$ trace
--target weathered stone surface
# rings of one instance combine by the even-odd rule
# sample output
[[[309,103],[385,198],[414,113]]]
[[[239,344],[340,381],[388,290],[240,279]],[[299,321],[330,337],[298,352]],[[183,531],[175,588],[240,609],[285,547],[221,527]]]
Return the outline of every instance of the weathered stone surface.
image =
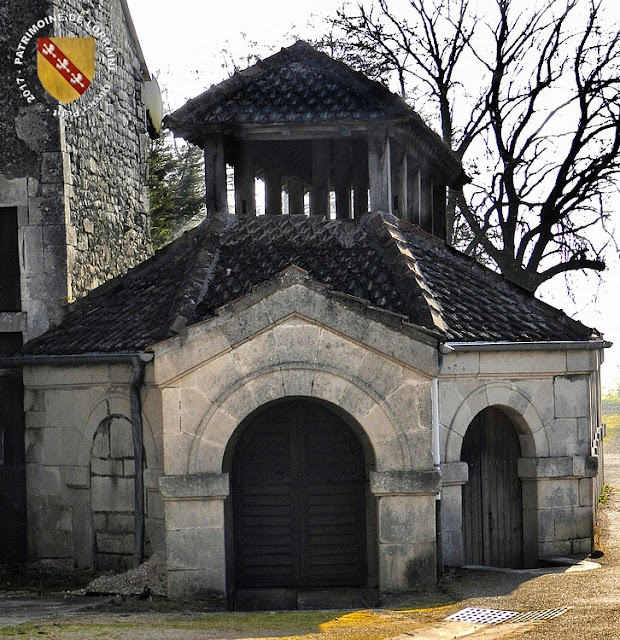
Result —
[[[518,462],[518,472],[520,477],[525,478],[537,477],[544,478],[556,478],[569,477],[573,475],[573,458],[565,456],[563,457],[535,458],[520,458]]]
[[[74,466],[64,466],[64,480],[67,486],[74,488],[90,488],[90,471],[88,467]]]
[[[380,590],[387,592],[402,592],[436,584],[436,561],[435,544],[405,544],[386,544],[380,546]]]
[[[96,538],[97,549],[99,553],[109,553],[123,555],[129,555],[133,553],[133,535],[123,534],[118,534],[98,532]]]
[[[540,479],[537,484],[537,508],[542,509],[569,507],[579,504],[578,480],[572,479]]]
[[[132,512],[134,504],[134,483],[133,479],[113,477],[94,476],[91,480],[92,496],[92,507],[94,511],[119,511]]]
[[[461,485],[468,481],[468,465],[464,462],[455,462],[453,463],[445,463],[441,464],[441,477],[442,489],[449,485]]]
[[[208,529],[212,528],[219,529],[224,529],[224,511],[222,501],[217,499],[209,499],[201,500],[194,499],[190,500],[168,500],[166,503],[166,526],[171,529],[178,529],[197,528]]]
[[[60,475],[60,469],[55,466],[51,467],[34,464],[28,464],[26,469],[27,487],[28,496],[55,496],[60,495],[61,482]]]
[[[218,574],[223,574],[225,561],[224,554],[224,530],[205,529],[201,528],[172,530],[167,527],[167,554],[168,566],[172,571],[181,570],[209,570],[213,575],[212,580],[216,581],[222,580]]]
[[[435,528],[434,524],[435,510],[435,500],[421,497],[397,495],[399,496],[381,496],[379,500],[379,544],[396,544],[404,541],[414,543],[432,543],[435,539]]]
[[[554,509],[554,514],[555,538],[561,540],[569,540],[577,538],[583,538],[592,536],[593,523],[591,510],[583,507],[570,507],[568,508],[558,508]]]
[[[164,498],[200,498],[198,497],[222,498],[228,496],[229,492],[229,479],[228,474],[205,474],[201,475],[194,475],[172,476],[168,475],[160,477],[160,488]]]
[[[454,352],[443,355],[441,372],[443,376],[476,376],[480,371],[480,352]]]
[[[70,507],[56,506],[50,506],[41,508],[38,526],[44,529],[63,531],[71,531],[72,527],[72,511]]]
[[[71,558],[73,549],[72,540],[71,536],[67,532],[54,529],[41,529],[36,532],[34,539],[34,550],[38,558],[53,559],[58,559]]]
[[[440,473],[436,470],[428,470],[430,471],[416,472],[394,471],[371,472],[370,479],[370,483],[371,491],[376,495],[429,495],[438,493],[440,488]]]
[[[595,371],[598,365],[598,352],[591,350],[572,350],[567,352],[567,373],[578,373]]]
[[[225,603],[225,584],[223,581],[223,576],[207,570],[188,570],[168,570],[168,594],[170,598],[182,600],[188,598],[193,600],[203,598],[208,598],[211,602],[214,598],[220,598],[223,606]]]
[[[132,425],[126,417],[112,419],[110,423],[110,454],[112,458],[120,459],[121,458],[134,458],[134,452]]]
[[[555,414],[557,418],[572,418],[585,417],[589,415],[589,391],[588,380],[586,376],[575,375],[569,376],[556,377],[554,382],[555,392]]]
[[[528,375],[539,373],[552,373],[563,374],[566,370],[566,352],[560,350],[539,352],[531,351],[480,352],[480,374],[513,374],[524,373]]]

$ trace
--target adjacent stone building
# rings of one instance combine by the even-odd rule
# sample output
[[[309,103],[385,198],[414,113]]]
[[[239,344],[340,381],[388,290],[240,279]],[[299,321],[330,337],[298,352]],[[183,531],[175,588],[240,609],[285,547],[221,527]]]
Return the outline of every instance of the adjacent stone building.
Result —
[[[154,551],[166,552],[170,597],[218,595],[233,609],[348,605],[362,594],[365,602],[434,583],[444,565],[475,564],[530,568],[547,556],[587,553],[592,549],[601,438],[599,370],[605,344],[601,336],[445,244],[443,219],[446,187],[458,188],[467,180],[459,163],[411,109],[383,87],[299,42],[199,96],[167,119],[168,126],[205,149],[209,214],[204,222],[147,260],[76,301],[60,325],[26,344],[17,361],[24,367],[30,559],[64,566],[124,567]],[[232,169],[235,179],[235,214],[228,213],[224,178]],[[263,183],[266,215],[256,215]]]
[[[66,305],[110,278],[121,274],[150,255],[146,166],[148,142],[141,94],[143,82],[149,78],[125,0],[106,1],[36,0],[26,3],[10,0],[0,8],[1,32],[0,80],[3,88],[0,112],[0,356],[10,355],[21,347],[22,342],[41,334],[62,319]],[[0,525],[0,561],[22,556],[20,540],[25,540],[23,509],[23,435],[20,376],[0,370],[0,503],[5,514]],[[95,74],[89,89],[79,100],[64,107],[42,88],[37,76],[37,38],[42,37],[92,37],[95,41]]]

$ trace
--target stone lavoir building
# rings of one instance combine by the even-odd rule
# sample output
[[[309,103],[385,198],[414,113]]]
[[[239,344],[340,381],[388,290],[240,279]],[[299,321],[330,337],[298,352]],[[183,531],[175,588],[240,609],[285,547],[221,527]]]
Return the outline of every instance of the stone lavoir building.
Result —
[[[208,215],[203,223],[135,267],[73,303],[61,324],[27,344],[18,358],[24,370],[30,559],[67,566],[125,566],[153,551],[166,552],[170,597],[220,595],[233,608],[334,606],[362,593],[367,602],[435,583],[441,567],[471,564],[531,568],[543,557],[591,552],[600,456],[599,369],[605,344],[601,336],[445,244],[445,188],[460,188],[467,179],[459,163],[414,112],[388,90],[300,42],[208,90],[167,118],[167,127],[205,149]],[[227,212],[226,167],[234,169],[235,214]]]
[[[0,357],[9,356],[21,348],[23,342],[41,334],[61,319],[66,305],[108,279],[143,261],[151,254],[148,221],[148,200],[146,188],[146,159],[148,146],[141,86],[150,79],[125,1],[72,0],[9,0],[2,3],[0,41],[3,54],[0,60],[0,250]],[[21,379],[19,370],[0,367],[0,520],[0,562],[25,559],[24,436]],[[61,118],[55,113],[59,103],[44,91],[37,78],[37,37],[62,37],[95,37],[96,69],[91,88],[82,100],[66,107],[68,115]],[[111,88],[103,100],[78,118],[73,116],[107,86]],[[87,19],[94,29],[89,32],[84,25]]]

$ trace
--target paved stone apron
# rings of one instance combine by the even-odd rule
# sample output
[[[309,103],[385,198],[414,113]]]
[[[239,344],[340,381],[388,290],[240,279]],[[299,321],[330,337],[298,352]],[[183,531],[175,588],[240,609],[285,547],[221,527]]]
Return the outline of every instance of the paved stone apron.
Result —
[[[0,596],[0,628],[9,627],[58,615],[67,616],[99,604],[111,598],[105,597],[91,597],[87,599],[81,596],[75,596],[48,598],[28,597],[8,597]]]

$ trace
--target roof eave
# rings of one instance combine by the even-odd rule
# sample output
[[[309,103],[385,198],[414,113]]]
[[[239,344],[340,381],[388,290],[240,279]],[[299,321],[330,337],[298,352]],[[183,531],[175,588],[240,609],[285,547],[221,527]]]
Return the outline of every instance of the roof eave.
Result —
[[[568,341],[538,341],[522,342],[500,341],[495,342],[491,341],[482,341],[464,342],[460,341],[450,342],[445,342],[440,345],[440,350],[442,354],[446,354],[458,352],[462,353],[473,352],[496,352],[519,351],[557,351],[580,350],[599,350],[609,348],[613,345],[611,342],[598,339],[593,340],[585,339],[582,341],[578,340]]]

